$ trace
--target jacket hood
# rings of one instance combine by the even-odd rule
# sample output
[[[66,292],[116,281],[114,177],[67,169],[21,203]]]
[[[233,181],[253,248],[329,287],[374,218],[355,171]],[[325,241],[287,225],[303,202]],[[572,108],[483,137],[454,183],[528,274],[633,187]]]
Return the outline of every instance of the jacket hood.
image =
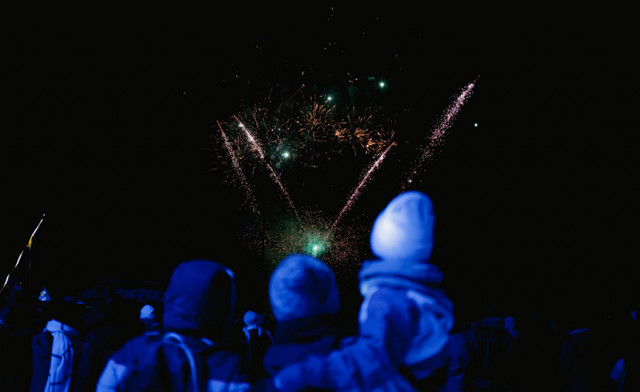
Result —
[[[428,263],[415,263],[411,261],[399,260],[391,259],[393,260],[370,260],[364,262],[359,272],[359,280],[361,283],[373,280],[383,279],[393,281],[411,283],[422,286],[426,285],[431,286],[439,285],[443,279],[443,274],[436,265]]]
[[[228,269],[214,261],[204,260],[193,260],[182,263],[175,268],[170,280],[165,296],[163,322],[165,330],[189,333],[214,339],[221,339],[226,337],[231,325],[231,320],[235,303],[235,283],[233,273]]]
[[[435,299],[441,306],[449,311],[452,311],[453,305],[440,286],[444,276],[440,269],[435,265],[427,263],[416,263],[408,261],[394,260],[374,260],[364,262],[359,273],[359,289],[362,296],[366,296],[370,289],[380,286],[393,287],[418,291]]]

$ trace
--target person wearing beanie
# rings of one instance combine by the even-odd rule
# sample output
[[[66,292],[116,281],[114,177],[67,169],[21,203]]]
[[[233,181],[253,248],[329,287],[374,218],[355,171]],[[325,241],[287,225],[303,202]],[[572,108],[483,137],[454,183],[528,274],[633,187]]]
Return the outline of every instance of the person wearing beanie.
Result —
[[[269,330],[263,326],[264,320],[264,315],[248,310],[243,317],[245,325],[242,329],[244,339],[241,347],[247,362],[249,381],[253,382],[265,376],[266,376],[263,364],[263,359],[267,350],[273,343],[273,339]]]
[[[142,325],[145,332],[151,332],[160,330],[162,326],[160,321],[160,317],[157,312],[155,307],[150,304],[144,304],[141,308],[139,314],[139,321]]]
[[[276,321],[274,345],[269,348],[264,358],[264,366],[267,373],[272,376],[287,365],[304,359],[311,355],[327,355],[333,350],[339,348],[344,338],[349,336],[348,330],[338,322],[338,314],[340,307],[339,292],[334,272],[326,263],[312,256],[301,254],[290,254],[281,261],[271,275],[269,282],[269,298],[272,312]]]
[[[434,216],[432,202],[426,194],[414,190],[397,195],[375,219],[370,235],[370,246],[375,259],[364,262],[359,273],[359,289],[363,298],[359,313],[359,331],[353,342],[326,355],[313,355],[304,360],[283,368],[262,388],[267,390],[300,391],[313,388],[346,391],[403,391],[428,390],[444,380],[437,377],[440,373],[446,373],[444,348],[448,341],[450,331],[453,326],[453,304],[439,287],[443,277],[441,271],[429,261],[434,243]]]
[[[144,391],[158,390],[175,391],[226,390],[241,391],[248,390],[249,384],[241,355],[230,347],[229,339],[236,292],[234,275],[230,270],[216,262],[207,260],[192,260],[179,264],[173,271],[164,298],[162,322],[163,333],[141,335],[130,340],[110,358],[101,375],[96,388],[96,392],[117,391]]]
[[[268,337],[272,342],[273,340],[271,334],[268,329],[264,327],[264,315],[249,310],[243,315],[243,320],[245,325],[242,330],[246,338],[249,339],[249,335],[254,331],[256,331],[255,333],[260,336],[264,335]]]

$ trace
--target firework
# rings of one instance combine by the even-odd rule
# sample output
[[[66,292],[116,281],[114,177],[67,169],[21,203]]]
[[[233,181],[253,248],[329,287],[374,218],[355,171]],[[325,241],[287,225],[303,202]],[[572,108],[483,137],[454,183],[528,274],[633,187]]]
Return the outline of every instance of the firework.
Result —
[[[352,207],[354,202],[361,192],[363,187],[367,184],[370,179],[372,174],[380,165],[389,151],[396,143],[392,143],[392,144],[388,146],[368,169],[362,177],[360,181],[342,209],[334,222],[331,227],[332,231],[334,229],[344,214],[348,210]]]
[[[299,218],[299,216],[297,212],[289,194],[280,180],[278,176],[270,164],[266,161],[265,156],[261,147],[259,143],[255,138],[249,129],[241,122],[237,125],[242,129],[247,139],[250,143],[253,148],[258,154],[261,160],[264,165],[268,170],[271,177],[275,181],[295,215]],[[239,121],[237,117],[234,118]]]
[[[355,222],[335,228],[331,228],[331,221],[327,219],[323,212],[315,210],[302,210],[299,219],[289,215],[280,215],[275,219],[269,220],[265,231],[264,242],[265,252],[264,259],[269,270],[275,268],[281,259],[292,253],[304,253],[320,258],[340,272],[362,258],[362,239],[368,235],[366,227]]]
[[[479,74],[471,83],[464,87],[460,93],[456,98],[444,112],[438,123],[429,136],[426,146],[421,149],[421,153],[409,173],[408,177],[401,187],[401,191],[404,191],[407,185],[411,183],[416,176],[421,170],[422,166],[433,157],[434,150],[442,144],[446,132],[451,126],[453,121],[456,117],[464,104],[471,95],[479,76]]]
[[[224,145],[228,153],[230,161],[236,173],[238,179],[242,187],[245,191],[246,198],[246,202],[250,207],[254,214],[261,215],[257,205],[257,202],[253,194],[246,178],[243,172],[237,157],[234,152],[233,148],[226,135],[222,127],[218,121],[218,126],[222,137]]]
[[[346,222],[346,213],[351,210],[366,186],[397,144],[395,140],[395,124],[373,107],[342,107],[327,96],[314,95],[305,97],[304,85],[281,101],[269,97],[260,103],[244,109],[219,126],[223,144],[231,167],[230,173],[245,190],[249,205],[256,216],[260,215],[256,209],[255,196],[257,187],[263,196],[268,184],[275,184],[279,194],[286,202],[290,211],[284,211],[276,206],[269,210],[268,203],[263,203],[263,224],[246,229],[245,240],[264,255],[265,264],[272,270],[284,256],[293,253],[305,253],[321,258],[338,271],[350,268],[362,261],[367,242],[369,227],[363,225],[368,217],[356,216]],[[426,162],[432,158],[435,148],[441,145],[445,135],[462,106],[472,93],[477,79],[466,86],[444,113],[413,165],[405,185],[418,175]],[[318,208],[318,203],[343,198],[329,196],[329,188],[342,180],[335,177],[335,172],[348,179],[365,162],[371,162],[361,170],[355,186],[333,220],[329,219],[330,208]],[[286,184],[294,184],[295,195],[291,195]],[[244,173],[249,173],[251,180],[247,180]],[[332,178],[326,178],[327,173],[333,173]]]
[[[326,163],[351,151],[354,158],[365,156],[378,155],[387,147],[394,136],[393,122],[385,118],[380,111],[370,107],[360,108],[353,107],[342,109],[331,103],[324,97],[316,95],[306,98],[302,94],[299,99],[290,98],[280,102],[275,102],[271,99],[266,99],[261,103],[245,109],[231,117],[224,125],[236,150],[235,154],[246,166],[251,166],[253,171],[267,163],[273,168],[279,178],[301,168],[312,168],[325,167]]]

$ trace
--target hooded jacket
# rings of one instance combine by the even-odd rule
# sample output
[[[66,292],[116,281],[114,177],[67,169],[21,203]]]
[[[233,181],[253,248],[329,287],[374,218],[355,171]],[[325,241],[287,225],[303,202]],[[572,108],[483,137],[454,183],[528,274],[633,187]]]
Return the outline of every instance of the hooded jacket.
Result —
[[[195,260],[182,263],[174,270],[165,296],[163,322],[165,333],[148,333],[130,340],[109,360],[98,382],[96,391],[145,390],[138,385],[133,389],[128,386],[136,384],[137,379],[146,380],[149,390],[155,390],[160,384],[149,385],[150,382],[163,384],[164,390],[181,391],[213,390],[218,391],[243,391],[249,388],[243,363],[238,353],[231,350],[227,343],[235,299],[235,284],[232,272],[215,262],[204,260]]]

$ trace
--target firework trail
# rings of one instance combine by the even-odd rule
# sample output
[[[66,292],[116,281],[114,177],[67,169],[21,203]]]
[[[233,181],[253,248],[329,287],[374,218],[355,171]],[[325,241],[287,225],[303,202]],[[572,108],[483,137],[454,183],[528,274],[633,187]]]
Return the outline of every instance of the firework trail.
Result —
[[[331,231],[334,230],[338,222],[347,210],[351,208],[355,200],[360,193],[362,188],[368,183],[372,174],[380,165],[384,159],[389,150],[396,144],[392,142],[381,154],[376,160],[369,168],[362,178],[362,179],[349,198],[345,205],[340,212],[331,227]]]
[[[244,132],[247,138],[252,146],[257,152],[261,160],[265,166],[269,171],[272,178],[276,183],[279,187],[286,200],[297,218],[300,220],[300,217],[288,193],[279,179],[276,173],[269,163],[266,160],[264,153],[262,149],[249,130],[238,118],[234,116],[234,117],[238,122],[240,127]]]
[[[412,182],[412,178],[416,176],[425,162],[429,160],[433,156],[435,148],[441,144],[446,131],[450,128],[453,121],[461,109],[461,108],[471,95],[479,76],[479,74],[472,82],[462,89],[461,93],[445,111],[438,126],[433,131],[428,141],[427,146],[422,149],[422,153],[415,164],[408,177],[401,187],[401,191],[405,190],[406,186]]]
[[[220,130],[226,149],[228,153],[233,166],[241,184],[245,191],[247,201],[252,211],[258,216],[260,215],[258,208],[257,202],[252,192],[245,175],[242,170],[239,162],[233,150],[232,146],[219,122],[218,121],[218,126]]]

